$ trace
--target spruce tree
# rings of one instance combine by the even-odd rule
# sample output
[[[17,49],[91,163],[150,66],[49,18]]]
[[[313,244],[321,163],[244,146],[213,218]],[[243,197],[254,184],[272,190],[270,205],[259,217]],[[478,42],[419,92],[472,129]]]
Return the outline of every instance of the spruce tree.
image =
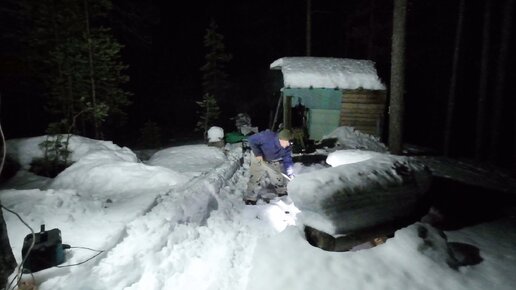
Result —
[[[197,103],[201,108],[201,117],[197,124],[197,129],[203,131],[205,137],[208,129],[218,118],[220,114],[219,101],[224,103],[229,85],[227,73],[225,71],[226,66],[232,58],[231,54],[227,53],[223,42],[224,36],[217,32],[218,27],[213,19],[206,31],[204,38],[204,45],[208,52],[205,57],[206,62],[201,68],[202,75],[203,99]]]
[[[203,132],[203,135],[206,139],[208,130],[215,120],[217,120],[220,114],[220,109],[215,98],[213,94],[206,93],[201,101],[196,102],[200,107],[200,118],[196,125],[196,129]]]
[[[81,124],[80,128],[73,128],[77,132],[98,138],[102,136],[101,125],[106,119],[124,115],[122,108],[128,104],[130,93],[124,90],[123,86],[128,80],[128,76],[123,73],[127,67],[122,63],[120,53],[122,46],[114,38],[111,30],[98,23],[104,23],[111,7],[111,0],[55,0],[51,1],[25,1],[25,14],[32,28],[27,37],[27,43],[31,50],[31,59],[33,64],[44,83],[48,93],[47,110],[58,117],[59,122],[65,122],[70,125]],[[74,117],[81,112],[85,112],[80,115],[76,123],[72,122]]]

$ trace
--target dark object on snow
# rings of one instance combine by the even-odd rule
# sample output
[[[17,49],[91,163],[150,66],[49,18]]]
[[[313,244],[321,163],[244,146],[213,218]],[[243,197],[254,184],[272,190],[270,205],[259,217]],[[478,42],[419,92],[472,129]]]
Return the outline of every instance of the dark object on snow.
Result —
[[[218,140],[220,141],[208,142],[208,146],[220,148],[222,148],[226,145],[225,144],[223,140]]]
[[[336,138],[330,138],[326,139],[323,139],[319,141],[319,142],[315,144],[315,148],[323,149],[324,148],[333,148],[336,146],[338,139]]]
[[[244,199],[244,203],[247,205],[256,205],[257,201],[256,200],[252,200]]]
[[[302,165],[322,164],[328,167],[330,167],[329,166],[326,162],[327,155],[319,154],[302,154],[304,155],[299,155],[293,156],[293,160],[295,163],[298,162],[304,164]]]
[[[0,177],[0,183],[7,181],[9,179],[15,175],[21,167],[18,163],[8,156],[6,156],[4,166],[2,169]]]
[[[480,255],[480,250],[475,246],[463,243],[453,242],[448,242],[448,249],[450,258],[447,262],[451,268],[456,269],[461,266],[465,266],[474,265],[481,263],[483,259]]]
[[[309,226],[305,226],[304,230],[306,239],[312,246],[320,248],[327,251],[336,251],[335,248],[335,242],[336,238],[331,235],[321,231]]]
[[[348,251],[357,246],[365,243],[374,241],[377,237],[382,239],[392,237],[395,231],[415,222],[415,219],[406,219],[396,222],[383,224],[381,225],[363,229],[358,231],[351,232],[343,236],[335,237],[329,234],[308,226],[305,226],[305,235],[308,242],[313,246],[329,251],[341,252]]]
[[[31,164],[29,171],[37,175],[47,177],[53,178],[63,171],[72,164],[70,163],[65,164],[61,161],[53,161],[42,159],[34,159]]]
[[[43,224],[39,233],[36,233],[34,239],[35,243],[26,260],[23,266],[24,272],[35,272],[55,266],[63,263],[65,259],[63,246],[61,236],[61,231],[56,228],[46,232]],[[30,234],[25,237],[22,252],[22,256],[25,257],[28,252],[33,240],[32,234]]]
[[[418,237],[422,240],[418,247],[418,251],[439,263],[444,262],[451,268],[455,270],[462,266],[476,265],[480,263],[484,260],[480,255],[480,250],[475,246],[463,243],[455,242],[448,242],[446,234],[441,230],[426,224],[419,224],[417,227],[417,231]]]

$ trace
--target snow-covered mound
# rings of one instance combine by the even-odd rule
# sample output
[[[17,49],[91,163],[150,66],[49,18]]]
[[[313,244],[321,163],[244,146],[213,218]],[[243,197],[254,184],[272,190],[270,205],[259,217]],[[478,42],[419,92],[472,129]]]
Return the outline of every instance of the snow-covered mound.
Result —
[[[19,163],[23,169],[29,169],[32,161],[37,158],[42,158],[44,154],[39,145],[47,139],[47,136],[37,136],[39,137],[24,138],[7,140],[7,155]],[[73,135],[70,139],[68,149],[72,152],[70,156],[70,161],[76,161],[80,159],[91,152],[102,150],[108,150],[114,153],[126,156],[135,155],[131,150],[126,147],[122,148],[110,141],[96,140],[80,136]]]
[[[329,162],[339,166],[311,172],[307,174],[300,174],[289,183],[288,188],[289,195],[302,213],[300,217],[304,224],[332,235],[342,234],[398,220],[418,213],[421,200],[428,189],[431,175],[424,166],[406,157],[397,156],[369,151],[344,150],[328,156]]]
[[[138,162],[134,153],[123,152],[115,150],[100,150],[86,155],[59,174],[48,187],[55,189],[74,189],[80,192],[95,195],[110,196],[114,194],[126,191],[124,188],[130,188],[132,193],[136,194],[151,189],[159,191],[164,191],[174,185],[186,182],[189,178],[187,176],[169,169],[146,165]]]
[[[323,136],[322,140],[326,139],[337,138],[336,149],[359,149],[380,152],[384,153],[388,152],[387,147],[380,141],[378,137],[363,133],[357,130],[352,127],[343,126],[337,128],[333,131],[327,135]]]
[[[146,163],[150,165],[163,167],[172,169],[175,171],[187,174],[190,176],[196,176],[202,172],[216,167],[227,161],[227,158],[221,149],[202,144],[200,145],[193,145],[173,147],[161,150],[155,153]]]

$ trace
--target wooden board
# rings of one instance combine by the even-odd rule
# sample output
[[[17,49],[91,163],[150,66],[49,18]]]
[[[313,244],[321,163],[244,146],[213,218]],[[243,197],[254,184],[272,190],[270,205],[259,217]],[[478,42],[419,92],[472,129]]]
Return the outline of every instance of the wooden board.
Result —
[[[341,109],[341,113],[342,115],[355,114],[373,114],[377,115],[382,114],[384,113],[384,109],[380,108],[350,108],[344,107]]]
[[[376,91],[358,90],[353,91],[343,91],[342,102],[345,103],[366,103],[381,104],[385,104],[386,100],[386,91]]]
[[[376,128],[377,124],[377,120],[356,120],[346,121],[341,119],[341,123],[346,125],[347,126],[371,126]]]
[[[379,110],[383,111],[385,109],[385,105],[383,104],[371,104],[353,103],[342,103],[342,108],[355,109],[364,109],[375,110]]]

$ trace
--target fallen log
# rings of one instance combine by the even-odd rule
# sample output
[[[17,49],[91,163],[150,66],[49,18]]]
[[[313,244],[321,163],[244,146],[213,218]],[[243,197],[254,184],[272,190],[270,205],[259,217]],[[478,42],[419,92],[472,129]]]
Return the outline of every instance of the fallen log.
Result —
[[[303,224],[333,236],[343,235],[401,222],[422,216],[428,212],[429,204],[426,193],[429,187],[431,176],[430,171],[423,165],[407,157],[391,155],[368,151],[352,150],[341,150],[328,155],[327,163],[336,166],[331,168],[327,168],[305,174],[301,174],[289,183],[288,188],[289,195],[295,204],[301,211],[299,218]],[[332,154],[338,154],[348,160],[348,164],[335,164],[332,160]]]

